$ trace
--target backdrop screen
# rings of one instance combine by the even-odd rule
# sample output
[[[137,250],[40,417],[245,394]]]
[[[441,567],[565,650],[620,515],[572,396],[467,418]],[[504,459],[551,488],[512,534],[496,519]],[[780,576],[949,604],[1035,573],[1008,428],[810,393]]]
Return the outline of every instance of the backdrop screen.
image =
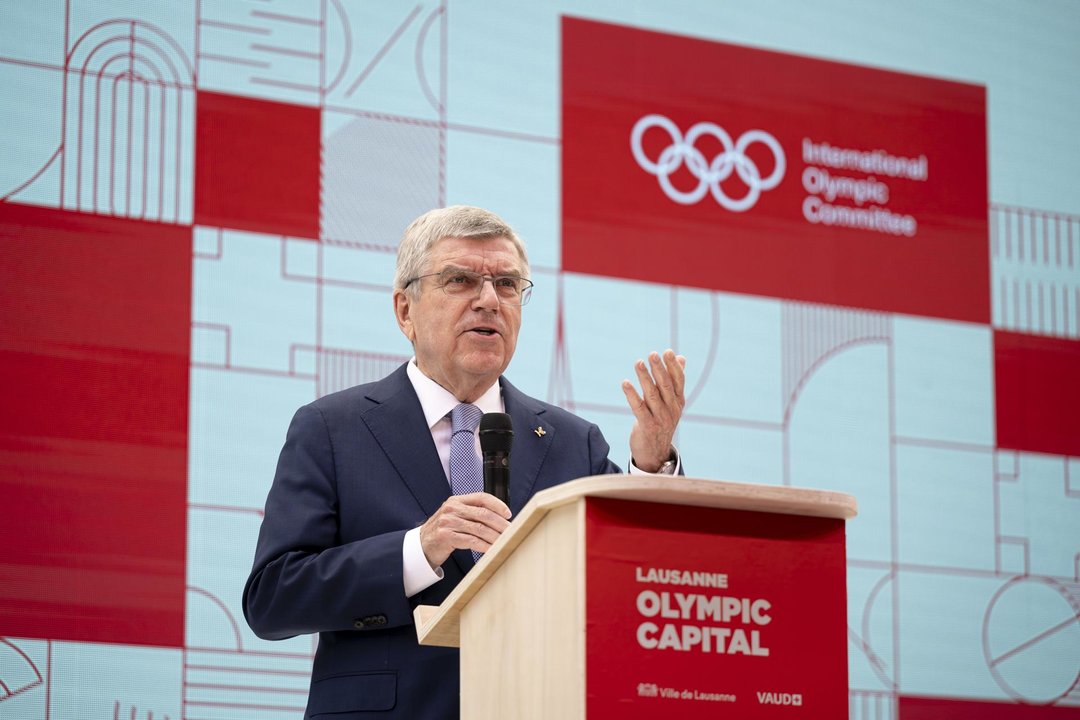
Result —
[[[790,2],[356,2],[352,0],[192,0],[164,3],[90,0],[0,1],[0,535],[0,720],[286,719],[303,715],[316,638],[262,642],[244,624],[240,601],[278,452],[294,410],[324,394],[383,377],[412,355],[390,309],[397,238],[412,218],[435,206],[464,203],[491,207],[525,237],[536,287],[508,376],[522,389],[598,423],[624,465],[632,418],[619,387],[639,356],[671,346],[688,357],[687,407],[676,440],[689,476],[844,491],[857,497],[860,514],[846,526],[848,713],[853,720],[1052,719],[1080,716],[1080,147],[1075,138],[1080,9],[1054,0],[1010,4]]]

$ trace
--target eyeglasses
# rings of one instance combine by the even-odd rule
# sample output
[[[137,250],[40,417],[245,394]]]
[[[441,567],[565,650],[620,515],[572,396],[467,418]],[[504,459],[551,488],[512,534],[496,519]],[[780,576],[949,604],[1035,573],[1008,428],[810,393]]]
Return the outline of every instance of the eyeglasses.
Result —
[[[515,306],[525,305],[530,300],[533,283],[529,280],[516,275],[504,275],[488,276],[472,271],[453,268],[449,268],[440,272],[415,277],[405,282],[405,287],[416,281],[431,277],[437,278],[437,284],[445,294],[455,298],[472,299],[480,296],[485,282],[490,281],[501,304]]]

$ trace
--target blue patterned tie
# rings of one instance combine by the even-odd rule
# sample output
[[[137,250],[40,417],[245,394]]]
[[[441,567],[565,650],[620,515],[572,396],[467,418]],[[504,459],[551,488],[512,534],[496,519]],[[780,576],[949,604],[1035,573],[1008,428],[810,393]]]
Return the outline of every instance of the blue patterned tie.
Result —
[[[484,491],[483,480],[482,463],[476,452],[474,432],[480,421],[483,412],[475,405],[463,403],[456,406],[451,413],[452,436],[450,447],[450,481],[453,494],[466,494]],[[475,562],[483,554],[473,549],[472,554]]]

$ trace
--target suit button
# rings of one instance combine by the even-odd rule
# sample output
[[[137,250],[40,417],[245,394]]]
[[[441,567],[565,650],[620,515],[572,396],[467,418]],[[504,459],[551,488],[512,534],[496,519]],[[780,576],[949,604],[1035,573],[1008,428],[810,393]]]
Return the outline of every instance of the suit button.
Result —
[[[355,629],[363,629],[365,625],[364,620],[360,619],[354,619],[353,625]]]

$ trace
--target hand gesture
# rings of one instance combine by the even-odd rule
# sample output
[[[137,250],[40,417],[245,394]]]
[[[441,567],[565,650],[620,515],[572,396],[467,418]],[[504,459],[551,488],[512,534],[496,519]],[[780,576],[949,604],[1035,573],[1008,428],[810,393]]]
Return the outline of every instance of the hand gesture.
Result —
[[[686,357],[676,355],[673,350],[667,349],[662,356],[654,351],[648,355],[648,367],[643,359],[635,362],[635,369],[642,391],[640,397],[630,380],[622,381],[622,388],[628,403],[636,419],[630,435],[630,447],[634,464],[643,471],[654,472],[670,457],[672,450],[672,440],[685,404],[684,390]]]

